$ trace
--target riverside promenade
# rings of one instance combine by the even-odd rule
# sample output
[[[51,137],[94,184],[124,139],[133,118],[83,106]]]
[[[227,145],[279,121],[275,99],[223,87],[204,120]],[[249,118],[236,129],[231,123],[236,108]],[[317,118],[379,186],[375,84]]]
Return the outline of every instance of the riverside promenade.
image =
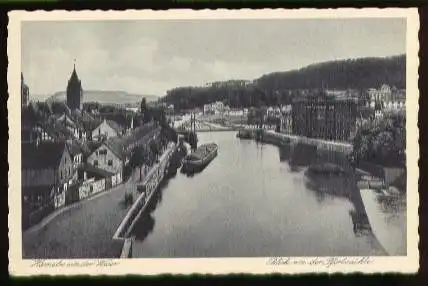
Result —
[[[98,194],[88,199],[69,206],[51,215],[38,224],[23,233],[23,258],[28,259],[97,258],[118,258],[121,254],[123,245],[123,241],[117,241],[113,240],[113,235],[129,209],[131,205],[125,205],[124,198],[125,190],[132,187],[140,178],[139,169],[135,169],[128,181],[104,192]]]

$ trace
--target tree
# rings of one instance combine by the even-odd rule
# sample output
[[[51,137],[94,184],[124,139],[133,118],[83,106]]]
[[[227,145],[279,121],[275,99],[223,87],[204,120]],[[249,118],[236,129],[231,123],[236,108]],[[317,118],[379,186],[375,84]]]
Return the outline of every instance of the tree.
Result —
[[[135,168],[139,167],[140,177],[140,181],[142,180],[142,176],[141,169],[142,165],[146,162],[145,153],[142,147],[137,147],[133,152],[130,159],[130,164],[132,168]]]
[[[140,108],[140,109],[141,114],[144,114],[147,110],[147,104],[146,99],[144,96],[141,101]]]
[[[405,117],[393,114],[392,115],[388,115],[377,123],[370,123],[366,124],[359,129],[354,139],[354,146],[353,155],[357,160],[364,160],[378,164],[384,165],[401,166],[405,165],[405,147],[406,143],[405,138]]]
[[[264,75],[257,79],[251,84],[242,84],[242,81],[229,81],[219,82],[207,87],[180,87],[169,90],[161,100],[163,103],[172,104],[178,110],[185,110],[211,103],[218,101],[227,102],[232,108],[251,107],[259,107],[263,105],[274,106],[281,104],[291,104],[292,98],[299,95],[299,90],[308,90],[319,89],[323,82],[330,88],[364,90],[370,88],[376,88],[384,83],[401,88],[405,88],[405,69],[406,57],[404,55],[390,58],[366,58],[353,60],[335,61],[312,65],[301,69],[284,72],[276,72]]]
[[[155,160],[157,160],[159,155],[159,151],[158,144],[154,141],[156,140],[152,140],[149,145],[150,151],[153,156]]]

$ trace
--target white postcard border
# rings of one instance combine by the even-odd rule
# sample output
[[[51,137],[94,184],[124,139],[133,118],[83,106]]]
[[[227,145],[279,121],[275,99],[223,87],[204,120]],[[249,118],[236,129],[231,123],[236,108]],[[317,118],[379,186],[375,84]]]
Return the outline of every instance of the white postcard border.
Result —
[[[390,272],[413,273],[419,269],[418,230],[419,221],[418,214],[419,201],[418,190],[419,170],[418,166],[419,154],[418,107],[419,93],[418,86],[419,16],[416,8],[405,9],[393,8],[379,9],[375,8],[353,9],[301,9],[295,10],[271,9],[253,10],[249,9],[237,10],[178,10],[156,11],[149,10],[109,11],[13,11],[9,13],[8,38],[8,91],[9,141],[8,145],[9,179],[8,201],[9,207],[9,270],[11,275],[18,276],[41,275],[120,275],[131,274],[144,275],[168,273],[173,274],[187,274],[202,273],[219,274],[242,273],[262,274],[275,273],[344,273],[359,272],[363,273]],[[365,261],[356,263],[362,257],[346,257],[347,261],[338,262],[329,266],[315,262],[321,260],[326,263],[329,258],[291,258],[291,263],[284,258],[279,265],[268,264],[269,258],[219,258],[173,259],[71,260],[22,260],[21,205],[21,193],[20,164],[21,160],[20,143],[20,91],[19,84],[21,69],[21,21],[54,21],[99,20],[144,20],[175,19],[179,20],[236,19],[278,19],[351,18],[375,18],[403,17],[407,19],[406,83],[407,143],[407,257],[367,257]]]

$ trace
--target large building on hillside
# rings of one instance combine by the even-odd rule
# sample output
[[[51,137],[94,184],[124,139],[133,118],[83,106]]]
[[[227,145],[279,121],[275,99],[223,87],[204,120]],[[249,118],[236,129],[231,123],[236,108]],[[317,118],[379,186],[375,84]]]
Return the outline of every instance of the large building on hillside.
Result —
[[[313,138],[338,141],[348,141],[355,129],[357,110],[357,104],[356,100],[347,98],[341,99],[327,96],[327,94],[322,91],[316,94],[293,100],[292,107],[292,128],[293,134]]]
[[[400,90],[393,86],[392,88],[384,83],[379,89],[372,88],[367,91],[368,96],[370,100],[370,105],[373,109],[377,104],[383,108],[388,109],[395,109],[397,110],[406,108],[405,107],[406,95],[405,90]]]
[[[29,87],[25,84],[23,75],[21,72],[21,107],[24,107],[28,105],[29,101]]]
[[[66,98],[67,106],[72,110],[82,110],[83,102],[83,91],[80,79],[79,79],[74,65],[73,71],[67,85]]]

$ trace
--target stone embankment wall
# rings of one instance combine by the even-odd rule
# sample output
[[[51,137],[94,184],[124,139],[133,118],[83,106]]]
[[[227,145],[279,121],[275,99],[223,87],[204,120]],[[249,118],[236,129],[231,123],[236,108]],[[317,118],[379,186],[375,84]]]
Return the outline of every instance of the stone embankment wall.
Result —
[[[172,157],[177,148],[177,144],[171,143],[164,153],[159,159],[159,162],[155,164],[147,174],[144,179],[139,185],[142,191],[132,192],[135,197],[136,193],[138,196],[122,221],[113,237],[114,240],[121,240],[124,242],[121,256],[129,257],[132,249],[132,244],[133,238],[128,236],[137,221],[146,208],[154,194],[156,193],[160,184],[164,178]]]

